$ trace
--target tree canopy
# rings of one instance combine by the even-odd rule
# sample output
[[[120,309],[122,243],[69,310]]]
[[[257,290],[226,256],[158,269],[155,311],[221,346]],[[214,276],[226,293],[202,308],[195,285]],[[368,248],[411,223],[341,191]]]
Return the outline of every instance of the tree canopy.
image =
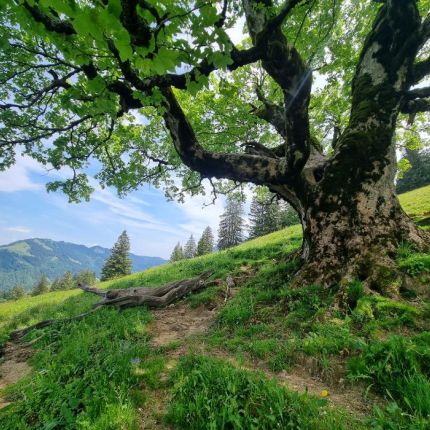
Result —
[[[22,152],[55,169],[65,167],[70,176],[48,184],[50,190],[62,189],[73,201],[89,197],[92,187],[87,177],[89,163],[99,168],[96,179],[104,185],[113,185],[123,194],[145,182],[163,185],[169,195],[180,195],[180,188],[196,192],[202,190],[201,178],[214,177],[254,183],[277,183],[292,167],[302,168],[313,144],[332,146],[347,125],[351,103],[351,83],[366,37],[377,14],[384,10],[394,14],[406,4],[414,9],[416,1],[299,1],[228,0],[207,2],[193,1],[114,0],[98,1],[60,0],[1,0],[0,37],[0,101],[0,168],[5,169],[15,162],[16,154]],[[430,72],[428,39],[430,22],[428,15],[415,33],[415,45],[419,48],[413,73],[409,77],[409,88]],[[429,89],[411,90],[405,96],[401,111],[414,116],[429,109]],[[305,147],[294,147],[298,134],[307,132],[299,124],[310,125],[312,139],[307,137]],[[228,34],[231,28],[243,30],[243,41],[235,45]],[[286,122],[282,120],[284,102],[293,106],[294,115]],[[313,72],[324,85],[314,91],[309,102]],[[421,13],[428,13],[430,1],[422,0],[417,3]],[[290,140],[287,150],[281,145],[285,139]],[[272,155],[283,152],[282,162]],[[276,55],[275,64],[269,59],[273,51]],[[309,112],[300,108],[310,103]],[[224,187],[215,183],[214,192]],[[177,177],[182,178],[182,187],[178,186]],[[286,64],[278,70],[276,62]]]
[[[63,190],[73,202],[90,196],[94,183],[87,174],[91,173],[102,186],[115,186],[121,195],[147,182],[163,188],[168,196],[181,199],[185,193],[207,192],[202,180],[211,185],[213,198],[246,182],[264,186],[284,199],[298,212],[303,228],[302,256],[311,280],[330,285],[347,271],[349,277],[361,276],[360,261],[381,256],[377,248],[384,247],[391,265],[398,245],[407,241],[422,250],[428,246],[428,234],[417,229],[401,209],[395,193],[396,142],[404,143],[429,120],[430,90],[424,81],[430,74],[430,0],[246,0],[194,1],[172,0],[0,0],[1,11],[0,24],[0,169],[11,166],[21,152],[60,172],[57,180],[47,185],[49,190]],[[232,37],[242,32],[243,38]]]

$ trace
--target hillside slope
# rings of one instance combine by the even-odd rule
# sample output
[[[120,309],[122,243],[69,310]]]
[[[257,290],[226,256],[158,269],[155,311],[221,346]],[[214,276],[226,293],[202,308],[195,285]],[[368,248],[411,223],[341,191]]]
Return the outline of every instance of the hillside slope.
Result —
[[[142,307],[120,311],[103,307],[80,321],[68,322],[30,333],[25,340],[32,343],[26,347],[7,344],[0,370],[0,396],[6,406],[0,409],[0,429],[99,429],[249,429],[298,428],[312,430],[355,429],[428,429],[430,425],[430,301],[428,293],[430,274],[430,254],[417,254],[405,244],[399,251],[397,260],[400,269],[422,285],[422,296],[418,297],[405,285],[398,296],[390,298],[365,293],[359,280],[348,284],[348,308],[342,311],[330,308],[336,291],[309,286],[291,291],[288,283],[301,263],[287,256],[301,245],[301,228],[294,226],[222,252],[149,269],[120,279],[99,284],[103,288],[123,288],[141,285],[154,286],[196,275],[208,269],[214,270],[215,284],[169,308],[150,312]],[[24,298],[14,302],[0,304],[0,344],[6,341],[11,330],[49,318],[64,318],[88,311],[98,298],[79,289]],[[407,210],[421,221],[430,214],[430,187],[406,194]],[[31,369],[22,372],[22,380],[1,390],[3,373],[32,352]],[[229,292],[223,280],[232,275],[237,283]]]
[[[110,254],[110,250],[99,246],[89,247],[72,243],[47,239],[27,239],[0,246],[0,290],[6,290],[12,288],[15,284],[20,284],[29,289],[40,278],[41,274],[46,274],[51,281],[55,278],[63,275],[65,271],[78,272],[83,269],[95,271],[98,277],[105,261]],[[131,254],[134,273],[165,263],[164,258],[143,256]]]

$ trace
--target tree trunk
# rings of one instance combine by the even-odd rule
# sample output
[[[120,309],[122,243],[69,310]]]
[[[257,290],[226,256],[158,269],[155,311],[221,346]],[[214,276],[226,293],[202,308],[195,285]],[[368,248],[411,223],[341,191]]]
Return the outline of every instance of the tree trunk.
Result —
[[[430,237],[428,233],[420,230],[403,211],[395,192],[394,178],[396,166],[395,161],[395,147],[392,143],[384,163],[375,162],[372,170],[360,172],[355,169],[343,170],[339,162],[334,162],[336,175],[332,175],[328,166],[321,182],[316,185],[303,204],[302,218],[303,234],[302,256],[304,264],[296,279],[295,285],[315,283],[325,286],[339,285],[354,279],[364,281],[366,286],[371,290],[390,295],[397,295],[401,280],[395,262],[398,246],[406,241],[419,250],[430,249]]]

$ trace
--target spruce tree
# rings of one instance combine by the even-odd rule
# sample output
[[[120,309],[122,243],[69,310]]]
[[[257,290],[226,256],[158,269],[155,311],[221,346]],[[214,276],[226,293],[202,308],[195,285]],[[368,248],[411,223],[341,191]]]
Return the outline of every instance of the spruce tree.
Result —
[[[214,239],[212,231],[210,227],[208,226],[204,230],[200,239],[198,242],[197,247],[197,255],[204,255],[213,252],[214,243]]]
[[[83,270],[74,275],[74,281],[76,285],[80,284],[82,285],[86,285],[90,286],[96,283],[96,276],[94,272],[89,270]]]
[[[103,281],[114,278],[119,276],[123,276],[127,275],[131,273],[132,263],[130,257],[129,258],[130,244],[129,239],[126,231],[123,231],[112,249],[111,254],[106,261],[102,269],[101,274],[101,280]]]
[[[242,216],[243,212],[243,203],[230,197],[228,197],[225,210],[221,217],[218,234],[218,249],[222,250],[236,245],[240,243],[244,240],[244,220]]]
[[[187,259],[193,258],[196,254],[197,249],[196,247],[196,243],[194,239],[193,235],[191,235],[184,247],[184,258]]]
[[[281,214],[280,208],[278,202],[273,202],[273,194],[267,193],[262,194],[255,194],[252,201],[249,215],[250,219],[250,238],[258,237],[270,233],[279,229],[280,228]]]
[[[174,248],[170,257],[170,262],[173,262],[178,261],[184,259],[184,253],[182,247],[179,242],[178,242]]]
[[[50,290],[53,291],[57,291],[61,290],[61,277],[56,277],[51,284]]]
[[[21,285],[15,285],[10,291],[10,298],[13,300],[17,300],[25,296],[26,295],[26,291],[24,287]]]
[[[68,290],[72,289],[76,287],[76,284],[73,276],[71,272],[70,271],[66,271],[63,276],[59,278],[58,283],[58,289],[61,290]]]
[[[289,226],[300,224],[300,220],[299,216],[297,212],[291,205],[284,201],[280,203],[280,228],[283,228]]]
[[[34,286],[31,293],[34,296],[38,295],[43,294],[49,291],[50,287],[48,279],[44,273],[40,278],[39,280]]]

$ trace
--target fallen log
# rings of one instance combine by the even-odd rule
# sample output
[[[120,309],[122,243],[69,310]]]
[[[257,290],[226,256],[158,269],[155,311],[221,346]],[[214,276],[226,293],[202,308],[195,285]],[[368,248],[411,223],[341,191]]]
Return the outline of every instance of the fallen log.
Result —
[[[114,306],[120,309],[136,306],[146,306],[150,308],[157,308],[169,305],[178,299],[190,293],[198,290],[210,284],[211,282],[206,282],[213,272],[208,271],[203,273],[197,277],[169,283],[156,288],[144,287],[138,287],[123,289],[104,290],[90,287],[85,285],[78,285],[83,291],[96,294],[104,299],[94,305],[94,309],[70,318],[55,320],[47,320],[41,321],[31,326],[13,331],[10,336],[12,340],[18,340],[24,336],[32,330],[46,327],[54,324],[67,322],[81,319],[103,306]]]

